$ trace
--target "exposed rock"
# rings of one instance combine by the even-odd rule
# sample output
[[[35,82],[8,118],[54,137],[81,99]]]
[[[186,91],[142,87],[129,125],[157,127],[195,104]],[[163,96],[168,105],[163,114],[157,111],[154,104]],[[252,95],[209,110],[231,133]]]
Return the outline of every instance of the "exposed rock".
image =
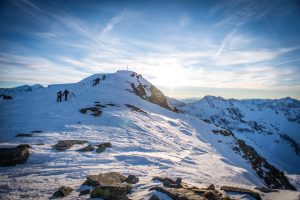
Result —
[[[136,112],[140,112],[141,113],[146,114],[148,113],[143,110],[135,106],[129,104],[125,104],[127,107]]]
[[[126,179],[125,182],[132,184],[135,184],[139,182],[139,178],[137,176],[133,175],[129,175]]]
[[[26,162],[29,156],[29,145],[23,145],[13,148],[0,148],[0,165],[3,166],[13,166],[17,164],[22,164]]]
[[[99,145],[99,146],[103,145],[104,146],[107,148],[112,148],[112,144],[109,142],[105,142],[100,144]]]
[[[222,185],[221,190],[223,190],[227,192],[235,192],[248,194],[254,197],[255,199],[260,200],[261,200],[261,198],[260,194],[254,191],[247,189],[234,187],[228,186],[223,186]]]
[[[150,95],[149,100],[151,102],[159,105],[170,110],[172,110],[169,106],[167,102],[167,98],[166,97],[160,90],[155,87],[156,86],[151,85],[150,89],[151,93],[151,97]]]
[[[166,96],[159,90],[154,86],[152,84],[149,88],[147,85],[142,85],[140,81],[138,79],[142,76],[137,75],[137,80],[138,84],[137,87],[134,83],[130,83],[132,90],[131,92],[135,93],[135,94],[143,99],[144,99],[160,106],[170,110],[173,111],[175,111],[170,107],[169,107]],[[147,91],[152,95],[148,96],[146,95],[146,91]]]
[[[212,184],[208,186],[207,189],[208,190],[215,190],[215,188],[214,184]]]
[[[60,140],[62,141],[58,141],[58,143],[53,146],[53,148],[59,151],[61,151],[71,148],[73,145],[78,144],[83,144],[87,142],[88,141],[80,140]]]
[[[96,116],[100,116],[102,113],[102,109],[101,111],[100,107],[89,107],[87,108],[81,108],[79,111],[83,114],[87,114],[88,110],[89,111],[93,114],[90,115]]]
[[[120,173],[116,172],[111,172],[109,173],[102,174],[96,175],[91,175],[87,176],[87,180],[83,183],[83,185],[94,186],[94,187],[104,185],[110,185],[122,183],[128,178]]]
[[[175,181],[175,182],[177,185],[181,185],[182,182],[182,178],[177,178]]]
[[[91,190],[89,189],[84,190],[80,191],[79,197],[80,196],[86,195],[90,194]]]
[[[106,148],[105,145],[99,145],[96,151],[97,153],[101,153],[105,151]]]
[[[73,190],[72,188],[64,186],[62,186],[51,196],[54,198],[64,197],[69,195]]]
[[[18,134],[14,137],[32,137],[33,135],[34,134],[29,134],[23,133],[25,134],[21,133],[19,134]]]
[[[91,145],[89,145],[80,149],[78,149],[78,151],[83,152],[85,152],[92,151],[96,148]]]
[[[213,130],[211,131],[215,134],[220,134],[224,136],[233,136],[233,133],[231,131],[225,130]]]
[[[252,167],[256,172],[259,177],[263,179],[268,187],[275,189],[285,189],[296,190],[296,189],[289,181],[286,177],[283,172],[280,171],[272,165],[264,158],[259,155],[255,150],[254,148],[248,145],[242,140],[238,139],[239,140],[236,140],[237,147],[233,148],[236,152],[242,154],[243,158],[249,161]]]
[[[126,195],[130,193],[132,188],[130,184],[116,184],[112,185],[106,185],[98,186],[93,189],[91,193],[91,198],[101,198],[105,200],[128,200],[128,198]]]
[[[127,178],[127,177],[117,172],[112,172],[103,174],[95,175],[89,175],[86,181],[82,184],[92,186],[96,187],[92,190],[91,194],[91,198],[102,198],[105,200],[115,200],[128,199],[127,194],[129,194],[132,188],[131,184],[123,183]]]
[[[106,143],[102,143],[96,146],[98,146],[98,147],[96,151],[97,153],[101,153],[105,151],[106,148],[111,148],[112,146],[113,145],[109,142],[104,142]]]
[[[264,187],[255,187],[255,189],[260,191],[264,193],[274,192],[278,192],[280,191],[276,189],[272,189]]]
[[[151,180],[157,180],[161,182],[162,182],[165,187],[174,188],[179,188],[183,187],[181,185],[181,178],[178,178],[175,180],[172,179],[167,177],[155,177]]]

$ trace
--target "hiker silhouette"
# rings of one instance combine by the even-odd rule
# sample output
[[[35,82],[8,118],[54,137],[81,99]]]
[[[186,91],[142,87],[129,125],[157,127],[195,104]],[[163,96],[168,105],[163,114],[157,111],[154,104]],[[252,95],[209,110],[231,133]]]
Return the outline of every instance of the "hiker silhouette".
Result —
[[[100,82],[100,78],[99,77],[93,80],[93,86],[95,86],[99,84]]]
[[[57,93],[57,102],[61,102],[62,98],[62,93],[63,92],[59,91]]]
[[[64,92],[63,93],[64,98],[65,96],[65,101],[67,101],[68,96],[69,92],[66,88]]]

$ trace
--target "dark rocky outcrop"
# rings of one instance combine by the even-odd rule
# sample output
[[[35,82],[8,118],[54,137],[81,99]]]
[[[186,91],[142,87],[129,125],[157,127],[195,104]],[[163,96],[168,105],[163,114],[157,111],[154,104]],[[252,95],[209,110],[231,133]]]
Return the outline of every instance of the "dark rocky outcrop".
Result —
[[[30,145],[20,145],[14,148],[0,148],[0,166],[14,166],[17,164],[22,164],[26,162],[29,156],[29,151]]]
[[[139,182],[139,178],[137,176],[133,175],[129,175],[126,179],[125,182],[132,184],[135,184]]]
[[[231,131],[227,130],[213,130],[211,131],[215,134],[220,134],[224,136],[233,136],[233,133]]]
[[[79,196],[82,196],[90,194],[91,190],[90,189],[86,189],[81,191],[80,192]]]
[[[87,180],[83,183],[83,185],[94,186],[94,187],[102,185],[107,185],[123,183],[128,178],[120,173],[116,172],[109,172],[111,173],[107,173],[96,175],[91,175],[87,176]]]
[[[283,189],[296,190],[296,188],[292,185],[284,174],[284,173],[280,171],[272,165],[264,158],[259,155],[255,150],[254,148],[246,144],[243,140],[237,139],[236,142],[237,146],[233,148],[236,152],[241,154],[244,159],[249,161],[252,167],[256,172],[259,177],[263,179],[267,186],[274,189]]]
[[[89,145],[80,149],[78,149],[78,151],[83,152],[85,152],[92,151],[96,148],[91,145]]]
[[[61,186],[52,196],[52,198],[56,198],[65,197],[69,195],[73,190],[72,188],[64,186]]]
[[[116,184],[112,185],[103,185],[95,187],[92,191],[90,197],[93,198],[101,198],[105,200],[128,200],[127,193],[128,195],[131,191],[131,185],[127,184]]]
[[[97,150],[96,151],[97,153],[101,153],[105,151],[106,148],[111,148],[112,146],[113,145],[109,142],[107,142],[99,144]]]
[[[229,186],[223,186],[222,185],[221,190],[223,190],[227,192],[231,192],[244,193],[252,196],[257,200],[261,200],[261,198],[260,194],[252,190],[248,189],[241,188]]]
[[[149,86],[141,84],[139,78],[141,78],[141,75],[136,75],[137,81],[138,82],[137,87],[134,83],[130,83],[131,88],[132,90],[131,92],[135,93],[135,94],[143,99],[144,99],[160,106],[170,110],[173,111],[174,111],[168,104],[166,96],[158,89],[155,86],[151,85]],[[147,96],[147,92],[145,91],[149,91],[150,95],[151,96]],[[133,75],[132,77],[134,77]]]
[[[214,184],[212,184],[208,186],[207,189],[208,190],[215,190],[215,188]]]
[[[87,114],[88,111],[92,113],[91,115],[96,116],[100,116],[102,113],[102,109],[101,111],[100,107],[99,107],[95,106],[97,107],[92,107],[82,108],[78,111],[80,111],[80,113],[85,114]]]
[[[127,107],[136,112],[143,113],[143,114],[147,114],[148,113],[143,110],[135,106],[129,104],[125,104]]]
[[[53,146],[53,148],[59,151],[67,150],[68,149],[72,147],[73,145],[78,144],[82,144],[87,143],[87,141],[81,140],[60,140],[62,141],[58,141],[58,143]]]
[[[180,188],[182,187],[181,184],[182,179],[180,178],[178,178],[175,180],[172,179],[167,177],[155,177],[151,180],[156,180],[162,182],[165,187],[174,188]]]

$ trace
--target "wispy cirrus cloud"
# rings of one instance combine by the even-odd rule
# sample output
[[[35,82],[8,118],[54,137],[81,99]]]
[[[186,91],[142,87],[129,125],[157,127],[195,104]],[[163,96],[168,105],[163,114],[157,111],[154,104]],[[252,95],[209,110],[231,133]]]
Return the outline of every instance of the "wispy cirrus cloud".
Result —
[[[296,49],[293,48],[290,48],[286,49],[280,49],[270,50],[262,49],[254,51],[226,51],[214,58],[214,63],[217,65],[229,65],[246,64],[260,62],[269,61],[274,59],[281,55],[292,51]]]
[[[20,44],[21,48],[16,48],[12,51],[0,51],[0,81],[12,81],[48,84],[52,83],[75,82],[93,73],[118,71],[128,65],[129,69],[141,73],[155,85],[169,87],[179,87],[183,86],[192,87],[263,89],[286,89],[299,88],[300,82],[296,79],[300,73],[293,63],[300,59],[296,56],[282,58],[287,54],[292,54],[295,48],[288,47],[284,48],[271,46],[264,46],[260,44],[268,44],[268,38],[260,37],[243,30],[240,26],[233,26],[231,30],[214,32],[216,27],[223,29],[224,25],[232,23],[240,25],[256,19],[251,17],[256,7],[251,3],[243,7],[230,17],[226,16],[216,23],[212,31],[206,32],[203,26],[197,27],[197,20],[193,20],[191,15],[185,11],[174,13],[173,23],[159,24],[163,19],[159,16],[154,16],[153,22],[148,23],[152,16],[145,16],[144,11],[137,11],[125,9],[121,9],[105,18],[99,17],[98,21],[93,23],[70,12],[53,13],[41,6],[35,4],[29,0],[17,2],[17,6],[37,20],[44,23],[47,27],[40,31],[32,32],[31,39],[39,41],[37,51],[30,46]],[[209,17],[222,13],[227,5],[221,5],[208,12]],[[236,8],[242,5],[238,2],[234,1],[229,5]],[[249,10],[253,12],[240,17]],[[156,26],[158,22],[160,29]]]

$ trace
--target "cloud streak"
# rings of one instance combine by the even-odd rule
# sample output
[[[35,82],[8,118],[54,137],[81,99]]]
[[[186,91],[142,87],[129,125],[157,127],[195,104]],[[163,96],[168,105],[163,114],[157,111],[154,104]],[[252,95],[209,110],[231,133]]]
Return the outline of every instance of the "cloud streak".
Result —
[[[181,15],[176,14],[173,22],[159,28],[150,26],[143,12],[136,12],[122,9],[117,13],[111,14],[109,19],[99,18],[99,22],[92,23],[68,12],[61,14],[49,12],[43,7],[26,0],[15,4],[22,9],[31,13],[35,20],[41,21],[48,26],[41,32],[33,32],[34,39],[40,41],[39,48],[51,52],[51,56],[43,53],[34,51],[31,46],[24,45],[13,51],[0,51],[0,81],[40,83],[45,84],[75,82],[93,73],[106,72],[111,72],[123,69],[128,65],[129,69],[141,73],[155,85],[167,87],[202,87],[225,88],[264,89],[294,89],[300,86],[298,79],[300,72],[294,64],[298,62],[300,58],[293,56],[285,58],[285,54],[291,54],[298,49],[289,47],[285,48],[261,47],[260,44],[266,44],[267,38],[255,37],[251,34],[242,31],[241,27],[235,27],[231,30],[218,33],[218,37],[210,32],[206,33],[199,28],[191,27],[192,17],[183,11],[178,13],[185,13]],[[238,24],[248,23],[247,17],[251,18],[252,13],[241,19],[238,14],[234,14],[234,18],[229,18],[219,21],[220,25],[230,21],[241,20]],[[220,6],[208,12],[208,16],[211,17],[222,11],[224,7]],[[252,4],[238,12],[245,12],[254,8]],[[238,2],[234,2],[229,6],[236,7],[241,6]],[[133,27],[139,27],[132,30],[126,26]]]

